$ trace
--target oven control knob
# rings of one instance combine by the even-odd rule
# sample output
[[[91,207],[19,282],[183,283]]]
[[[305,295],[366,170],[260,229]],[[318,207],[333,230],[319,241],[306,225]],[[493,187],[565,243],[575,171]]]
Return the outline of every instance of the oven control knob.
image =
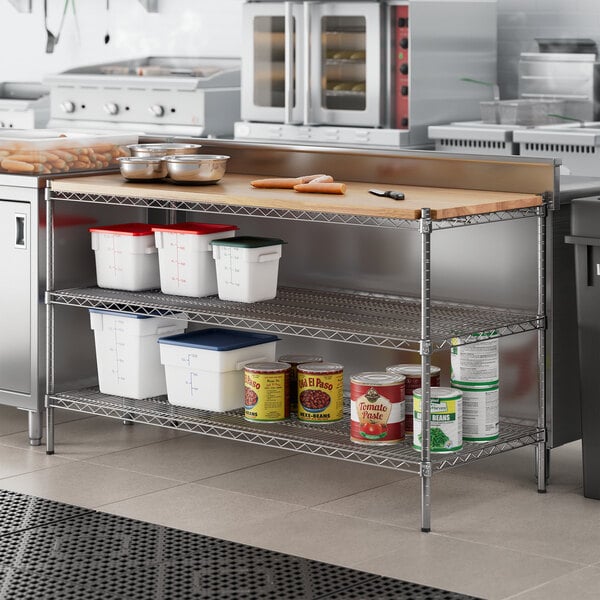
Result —
[[[103,108],[104,108],[105,112],[110,115],[116,115],[119,111],[119,107],[116,103],[112,102],[110,102],[105,104]]]
[[[73,113],[75,110],[75,104],[71,101],[65,101],[60,104],[61,109],[66,113]]]
[[[149,111],[155,116],[157,117],[161,117],[165,114],[165,110],[164,107],[158,104],[154,104],[149,107]]]

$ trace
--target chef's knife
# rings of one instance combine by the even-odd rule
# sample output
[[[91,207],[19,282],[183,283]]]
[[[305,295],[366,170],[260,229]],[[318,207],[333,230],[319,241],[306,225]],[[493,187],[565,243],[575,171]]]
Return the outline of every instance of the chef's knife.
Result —
[[[370,189],[369,192],[374,195],[384,197],[388,197],[395,200],[404,200],[405,198],[404,193],[396,191],[388,190]]]

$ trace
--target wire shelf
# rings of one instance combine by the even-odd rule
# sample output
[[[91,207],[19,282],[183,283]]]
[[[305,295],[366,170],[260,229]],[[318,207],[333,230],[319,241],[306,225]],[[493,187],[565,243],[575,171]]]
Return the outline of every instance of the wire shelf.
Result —
[[[145,292],[129,292],[93,287],[48,292],[47,301],[53,304],[134,312],[140,314],[151,315],[158,311],[183,312],[189,321],[212,325],[234,327],[275,333],[419,352],[420,336],[420,302],[413,298],[372,293],[329,290],[314,290],[280,287],[276,299],[254,303],[242,303],[219,300],[216,296],[201,298],[166,295],[157,291]],[[531,314],[501,309],[450,303],[432,302],[432,351],[438,351],[451,347],[453,338],[460,338],[461,345],[480,341],[479,335],[484,333],[494,337],[503,337],[517,333],[543,328],[544,319]]]
[[[420,474],[420,452],[412,448],[412,436],[407,435],[404,442],[386,446],[367,446],[351,442],[349,436],[350,417],[347,398],[343,421],[324,425],[300,422],[293,416],[289,419],[275,423],[257,423],[244,420],[243,409],[221,413],[174,406],[164,396],[138,400],[101,394],[96,386],[83,389],[52,394],[48,398],[49,406],[185,431],[280,448],[322,456],[416,473]],[[432,454],[432,470],[437,471],[524,446],[531,445],[543,440],[544,432],[533,426],[517,423],[501,422],[499,439],[485,443],[465,443],[462,450],[448,454]]]

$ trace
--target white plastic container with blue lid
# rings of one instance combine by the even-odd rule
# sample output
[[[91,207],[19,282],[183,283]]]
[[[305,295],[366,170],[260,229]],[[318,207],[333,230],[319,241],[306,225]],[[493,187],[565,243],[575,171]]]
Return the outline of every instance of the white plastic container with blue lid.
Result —
[[[165,395],[167,391],[165,375],[160,360],[158,340],[161,336],[184,333],[187,323],[186,316],[182,313],[147,315],[98,309],[89,309],[91,325],[94,335],[99,383],[99,388],[102,393],[137,399]]]
[[[275,360],[277,336],[249,331],[241,331],[222,328],[209,328],[178,335],[159,338],[160,360],[165,370],[168,400],[173,405],[221,412],[244,407],[244,368],[246,364],[257,361],[271,362]]]

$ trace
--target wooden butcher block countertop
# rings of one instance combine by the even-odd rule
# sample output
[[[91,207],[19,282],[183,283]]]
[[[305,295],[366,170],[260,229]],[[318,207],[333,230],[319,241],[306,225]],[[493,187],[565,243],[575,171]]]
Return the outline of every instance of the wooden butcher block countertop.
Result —
[[[295,192],[291,189],[258,189],[251,186],[250,181],[266,177],[227,173],[219,183],[211,185],[178,185],[159,181],[147,183],[128,182],[119,174],[97,175],[58,179],[51,182],[52,191],[96,195],[163,199],[179,201],[255,207],[403,219],[420,219],[420,208],[431,208],[431,218],[437,220],[537,206],[543,202],[540,195],[474,190],[437,188],[357,182],[346,182],[347,188],[345,195],[306,193]],[[405,194],[405,200],[398,201],[383,197],[378,197],[368,193],[371,188],[400,191]]]

